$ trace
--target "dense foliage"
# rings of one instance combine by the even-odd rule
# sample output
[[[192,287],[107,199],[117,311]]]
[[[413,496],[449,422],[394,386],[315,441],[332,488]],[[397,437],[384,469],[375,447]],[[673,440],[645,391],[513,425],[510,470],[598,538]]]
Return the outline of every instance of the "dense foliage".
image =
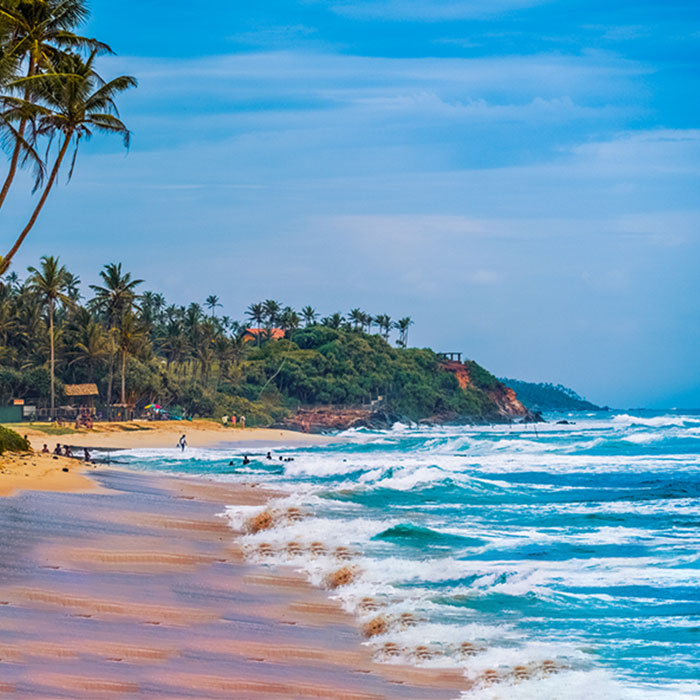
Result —
[[[346,316],[337,312],[321,319],[311,306],[299,313],[272,300],[250,305],[247,314],[255,330],[250,332],[245,324],[217,314],[219,298],[210,296],[203,307],[194,302],[185,307],[169,305],[161,294],[140,290],[143,283],[112,263],[101,270],[101,285],[91,285],[91,298],[83,299],[79,280],[54,258],[45,257],[23,282],[12,272],[0,288],[0,402],[20,397],[48,408],[51,404],[53,370],[57,406],[61,405],[64,384],[97,383],[106,416],[112,403],[142,407],[153,402],[190,415],[213,417],[245,414],[248,424],[270,424],[301,405],[373,405],[414,420],[435,415],[486,417],[496,414],[496,407],[484,391],[499,385],[495,378],[475,363],[467,363],[475,386],[462,390],[453,374],[439,369],[437,356],[431,350],[406,348],[410,317],[395,323],[385,314],[374,316],[355,309]],[[392,329],[398,331],[394,347],[390,342]]]
[[[29,444],[27,440],[14,431],[1,425],[0,428],[0,455],[7,451],[14,452],[25,452],[29,450]]]
[[[605,410],[584,399],[571,389],[561,385],[556,385],[549,383],[532,383],[513,379],[503,378],[502,382],[514,390],[523,404],[529,409],[543,411],[592,411]]]

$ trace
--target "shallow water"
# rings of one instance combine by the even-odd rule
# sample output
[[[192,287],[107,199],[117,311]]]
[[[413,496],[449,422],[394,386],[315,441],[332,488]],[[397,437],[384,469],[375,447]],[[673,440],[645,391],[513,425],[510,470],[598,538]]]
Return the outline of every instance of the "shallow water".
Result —
[[[334,593],[364,623],[381,616],[383,628],[368,641],[380,659],[438,666],[461,665],[477,685],[465,698],[671,698],[700,697],[700,413],[567,414],[573,425],[470,427],[458,426],[426,427],[395,426],[390,432],[347,431],[332,446],[276,449],[271,462],[251,447],[224,450],[138,451],[124,454],[131,465],[272,485],[290,495],[274,504],[276,527],[241,539],[250,557],[261,561],[295,566],[320,586],[329,574],[347,565],[357,578]],[[235,529],[261,510],[230,507],[229,516]],[[286,517],[289,506],[303,510],[303,519]],[[253,455],[251,465],[241,467],[242,453]],[[279,454],[294,458],[293,462],[278,461]]]

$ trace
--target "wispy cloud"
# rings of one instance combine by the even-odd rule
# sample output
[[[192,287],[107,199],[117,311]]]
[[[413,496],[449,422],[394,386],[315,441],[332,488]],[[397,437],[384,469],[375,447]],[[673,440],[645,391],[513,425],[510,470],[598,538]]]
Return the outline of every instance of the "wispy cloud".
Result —
[[[332,0],[329,4],[332,10],[340,14],[358,18],[427,21],[437,21],[488,17],[541,4],[548,0]]]

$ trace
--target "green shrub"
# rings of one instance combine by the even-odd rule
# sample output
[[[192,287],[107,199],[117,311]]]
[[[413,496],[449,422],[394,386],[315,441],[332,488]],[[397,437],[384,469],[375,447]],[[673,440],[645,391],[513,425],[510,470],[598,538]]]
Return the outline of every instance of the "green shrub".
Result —
[[[15,452],[27,452],[30,448],[29,442],[13,430],[10,429],[0,425],[0,455],[6,451]]]

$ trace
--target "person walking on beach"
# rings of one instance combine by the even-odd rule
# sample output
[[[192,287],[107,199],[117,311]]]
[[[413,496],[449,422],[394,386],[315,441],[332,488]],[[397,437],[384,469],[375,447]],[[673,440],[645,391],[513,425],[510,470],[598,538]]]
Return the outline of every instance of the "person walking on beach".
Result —
[[[178,446],[181,450],[183,453],[187,445],[186,436],[184,433],[179,440],[178,442]]]

